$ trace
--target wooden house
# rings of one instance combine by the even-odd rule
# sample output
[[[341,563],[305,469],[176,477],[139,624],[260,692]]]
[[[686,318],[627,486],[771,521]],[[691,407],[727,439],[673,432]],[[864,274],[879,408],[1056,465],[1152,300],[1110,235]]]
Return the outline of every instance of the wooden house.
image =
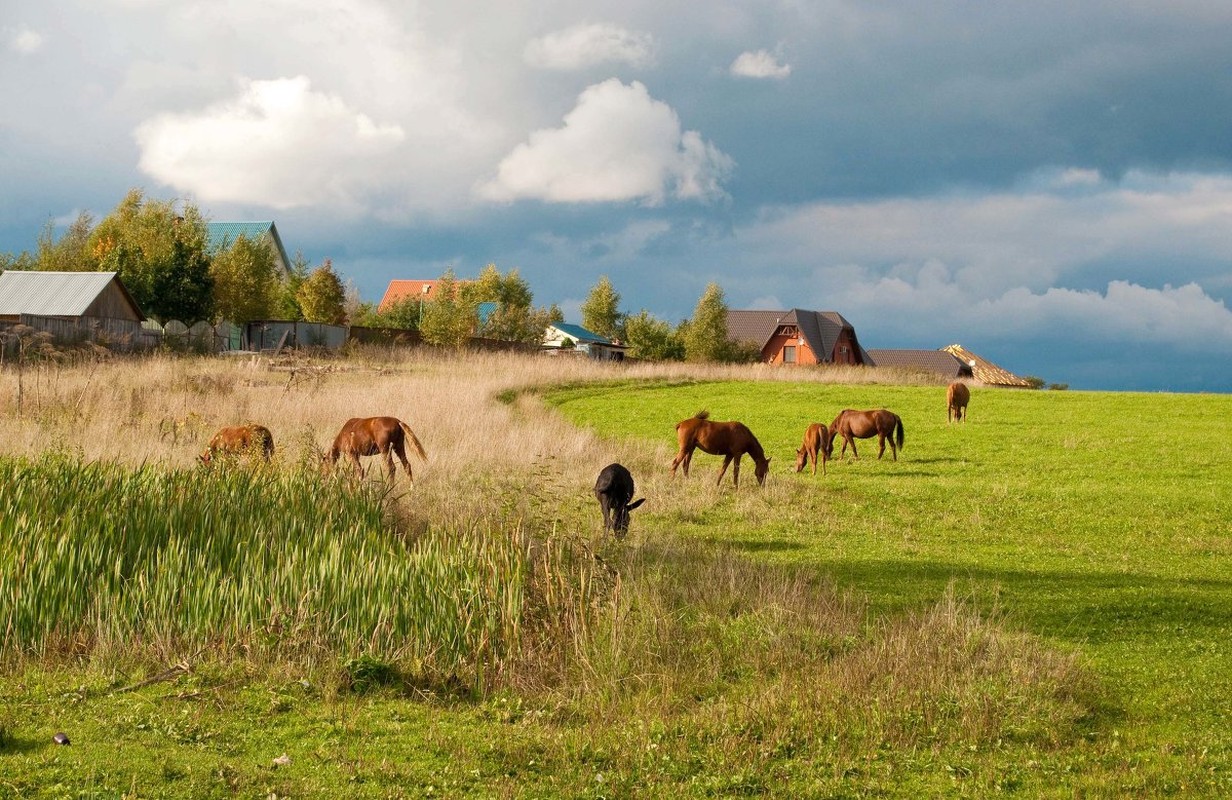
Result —
[[[115,272],[64,272],[7,270],[0,275],[0,321],[19,322],[22,315],[29,315],[67,319],[87,318],[125,320],[139,323],[147,319]]]
[[[764,363],[795,365],[828,364],[866,365],[870,363],[870,358],[859,343],[853,326],[837,312],[794,309],[788,311],[728,310],[728,335],[732,340],[752,344],[760,349]]]
[[[122,349],[151,346],[159,337],[150,337],[143,332],[141,323],[147,319],[115,272],[64,272],[8,270],[0,274],[0,327],[9,328],[20,324],[52,335],[56,341],[74,342],[86,340],[100,342]]]

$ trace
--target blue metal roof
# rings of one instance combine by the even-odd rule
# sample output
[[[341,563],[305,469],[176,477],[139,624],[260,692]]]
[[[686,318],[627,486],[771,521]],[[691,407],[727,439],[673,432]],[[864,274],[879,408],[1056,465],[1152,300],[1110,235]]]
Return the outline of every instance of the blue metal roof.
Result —
[[[236,222],[207,222],[207,228],[210,250],[215,252],[234,243],[241,235],[252,241],[259,241],[269,235],[282,262],[283,271],[288,271],[292,265],[273,221],[240,221]]]
[[[557,323],[552,326],[571,337],[581,342],[591,342],[611,345],[613,343],[607,338],[592,332],[579,325],[564,323]]]

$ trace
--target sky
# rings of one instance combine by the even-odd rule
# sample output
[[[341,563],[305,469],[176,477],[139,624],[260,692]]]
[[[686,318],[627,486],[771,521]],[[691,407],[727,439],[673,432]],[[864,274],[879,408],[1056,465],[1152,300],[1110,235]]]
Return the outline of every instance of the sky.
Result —
[[[0,252],[31,251],[46,224],[65,225],[84,210],[101,219],[134,187],[154,198],[192,202],[214,221],[274,219],[287,249],[317,264],[328,258],[365,301],[378,301],[392,278],[475,277],[489,262],[528,280],[537,305],[558,304],[573,323],[589,290],[606,274],[630,314],[644,310],[673,323],[690,316],[709,282],[721,285],[729,308],[837,311],[852,323],[864,348],[939,348],[955,342],[1015,373],[1079,389],[1232,393],[1232,4],[1215,0],[978,3],[967,0],[590,1],[356,0],[6,0],[0,8]]]

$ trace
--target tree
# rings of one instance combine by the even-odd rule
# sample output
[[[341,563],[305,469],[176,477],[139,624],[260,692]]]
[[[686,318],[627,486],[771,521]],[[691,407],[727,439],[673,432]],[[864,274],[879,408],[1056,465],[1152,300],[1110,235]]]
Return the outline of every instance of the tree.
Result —
[[[624,321],[625,343],[628,348],[628,356],[635,359],[646,360],[685,360],[685,344],[678,330],[674,330],[670,324],[654,317],[643,309],[639,314],[625,317]]]
[[[193,316],[212,313],[211,286],[203,279],[202,268],[210,266],[207,225],[199,209],[189,202],[177,211],[175,202],[147,199],[140,189],[132,189],[115,209],[96,226],[89,236],[90,268],[116,272],[145,314],[164,322],[187,313]],[[188,296],[194,291],[201,294],[197,297]],[[181,319],[189,324],[197,319]]]
[[[279,295],[277,314],[278,318],[286,320],[302,320],[306,318],[298,296],[301,287],[308,277],[311,271],[307,260],[302,253],[297,251],[289,268],[289,272],[282,278]]]
[[[210,273],[210,260],[203,250],[191,247],[178,238],[174,243],[171,262],[166,268],[152,273],[152,292],[154,299],[149,315],[156,316],[164,321],[176,319],[188,324],[213,318],[214,310],[213,279]]]
[[[386,310],[380,314],[381,326],[407,330],[419,330],[425,307],[423,300],[417,297],[406,297],[391,304]]]
[[[334,271],[330,260],[326,259],[324,263],[310,274],[302,283],[297,295],[304,319],[310,322],[333,324],[340,324],[345,321],[345,291],[341,280]]]
[[[215,281],[216,312],[220,318],[239,324],[277,316],[280,287],[272,244],[266,239],[254,241],[242,235],[227,248],[218,252],[213,258],[211,274]]]
[[[707,287],[697,306],[684,334],[685,353],[686,359],[691,362],[720,362],[728,359],[730,351],[728,340],[727,315],[728,310],[722,288],[712,282]]]
[[[582,326],[592,332],[612,339],[623,338],[621,315],[619,311],[620,295],[615,290],[608,277],[604,274],[590,291],[586,299],[581,306]]]
[[[476,280],[463,286],[461,290],[464,303],[475,310],[476,314],[481,303],[495,303],[495,308],[482,321],[478,331],[483,336],[495,339],[532,343],[541,341],[552,314],[551,309],[532,308],[533,296],[528,283],[520,276],[518,269],[512,269],[502,276],[495,264],[488,264]]]
[[[56,239],[54,232],[54,223],[49,220],[37,240],[36,269],[44,271],[93,271],[97,269],[98,259],[92,254],[91,233],[94,218],[83,210],[60,238]]]
[[[438,280],[435,287],[435,298],[425,304],[419,330],[425,342],[441,346],[461,347],[476,328],[477,321],[474,308],[463,302],[453,270],[449,269]]]
[[[9,253],[0,253],[0,273],[7,270],[28,271],[37,269],[37,259],[34,255],[27,251],[23,251],[16,255]]]

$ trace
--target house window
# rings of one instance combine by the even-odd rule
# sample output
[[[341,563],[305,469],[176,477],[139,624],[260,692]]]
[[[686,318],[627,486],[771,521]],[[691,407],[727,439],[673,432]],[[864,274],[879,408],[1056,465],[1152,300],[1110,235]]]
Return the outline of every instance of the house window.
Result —
[[[783,359],[784,363],[796,363],[796,347],[789,345],[783,347]]]

